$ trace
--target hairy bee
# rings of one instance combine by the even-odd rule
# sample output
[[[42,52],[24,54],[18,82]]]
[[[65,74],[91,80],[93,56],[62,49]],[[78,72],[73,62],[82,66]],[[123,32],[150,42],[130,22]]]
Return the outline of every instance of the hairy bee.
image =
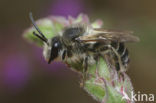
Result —
[[[132,35],[131,36],[132,32],[128,31],[123,31],[111,30],[99,28],[92,28],[88,25],[79,24],[64,28],[64,30],[56,36],[48,40],[40,30],[33,19],[32,14],[30,14],[30,18],[32,22],[32,23],[38,32],[39,34],[35,32],[33,32],[34,35],[41,39],[44,43],[44,47],[43,54],[45,59],[50,63],[55,60],[61,60],[65,62],[70,66],[78,70],[82,67],[85,74],[87,70],[89,65],[95,64],[97,61],[97,57],[100,56],[109,55],[112,59],[113,57],[115,68],[116,66],[117,71],[124,71],[120,68],[122,68],[122,66],[127,67],[129,60],[128,51],[124,44],[126,42],[136,42],[140,39]],[[78,64],[78,66],[73,65],[71,64]]]

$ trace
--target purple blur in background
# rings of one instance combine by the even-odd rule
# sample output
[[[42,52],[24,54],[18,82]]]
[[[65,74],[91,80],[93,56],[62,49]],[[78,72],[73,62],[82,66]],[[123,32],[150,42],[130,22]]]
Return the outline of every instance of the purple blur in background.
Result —
[[[74,16],[74,17],[78,15],[79,13],[83,12],[84,9],[83,4],[83,0],[55,0],[53,4],[51,5],[50,9],[50,13],[54,15],[60,15],[68,17],[67,16],[69,15]]]
[[[3,78],[4,84],[6,88],[7,86],[8,90],[10,90],[15,93],[19,90],[23,88],[27,83],[29,79],[30,73],[29,65],[27,59],[22,55],[16,54],[12,56],[9,56],[7,59],[7,60],[4,65]]]

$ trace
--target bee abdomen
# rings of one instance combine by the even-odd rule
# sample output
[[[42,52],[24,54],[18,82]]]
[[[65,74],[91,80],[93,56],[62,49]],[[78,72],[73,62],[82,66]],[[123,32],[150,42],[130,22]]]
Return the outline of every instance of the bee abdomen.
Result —
[[[128,65],[130,60],[129,59],[129,55],[128,50],[125,46],[124,43],[122,43],[112,42],[111,44],[113,48],[115,48],[118,53],[119,56],[121,60],[122,65],[123,65],[126,69]],[[117,57],[117,56],[114,57],[115,61],[115,65],[117,70],[118,70],[119,72],[120,68],[119,62],[120,62]]]

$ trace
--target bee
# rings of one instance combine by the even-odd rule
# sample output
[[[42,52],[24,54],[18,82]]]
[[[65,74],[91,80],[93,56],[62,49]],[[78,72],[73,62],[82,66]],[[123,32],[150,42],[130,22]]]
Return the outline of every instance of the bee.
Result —
[[[127,42],[135,42],[139,41],[139,37],[133,36],[131,31],[123,31],[106,29],[98,28],[93,28],[88,25],[82,24],[74,24],[68,27],[64,28],[64,30],[53,38],[47,39],[37,26],[32,16],[32,14],[30,14],[30,18],[32,22],[38,33],[37,34],[34,30],[33,34],[44,42],[44,47],[43,54],[44,58],[48,61],[49,65],[52,61],[59,60],[60,60],[64,62],[73,68],[74,68],[79,71],[82,71],[85,76],[89,66],[95,64],[97,61],[97,57],[101,56],[108,55],[114,60],[114,66],[116,67],[117,71],[121,71],[121,72],[125,71],[121,68],[123,67],[125,68],[128,66],[129,60],[129,55],[128,50],[125,46],[126,41]],[[82,68],[84,69],[79,69]]]

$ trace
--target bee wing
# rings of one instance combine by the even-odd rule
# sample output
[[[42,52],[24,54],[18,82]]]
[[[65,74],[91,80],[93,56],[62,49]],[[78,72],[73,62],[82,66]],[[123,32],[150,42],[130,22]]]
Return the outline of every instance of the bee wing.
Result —
[[[139,40],[139,38],[135,36],[132,35],[133,32],[131,31],[122,31],[116,30],[104,29],[98,28],[100,29],[94,29],[90,31],[87,35],[81,36],[78,38],[80,41],[87,42],[97,41],[102,42],[110,41],[123,42],[138,42]]]

